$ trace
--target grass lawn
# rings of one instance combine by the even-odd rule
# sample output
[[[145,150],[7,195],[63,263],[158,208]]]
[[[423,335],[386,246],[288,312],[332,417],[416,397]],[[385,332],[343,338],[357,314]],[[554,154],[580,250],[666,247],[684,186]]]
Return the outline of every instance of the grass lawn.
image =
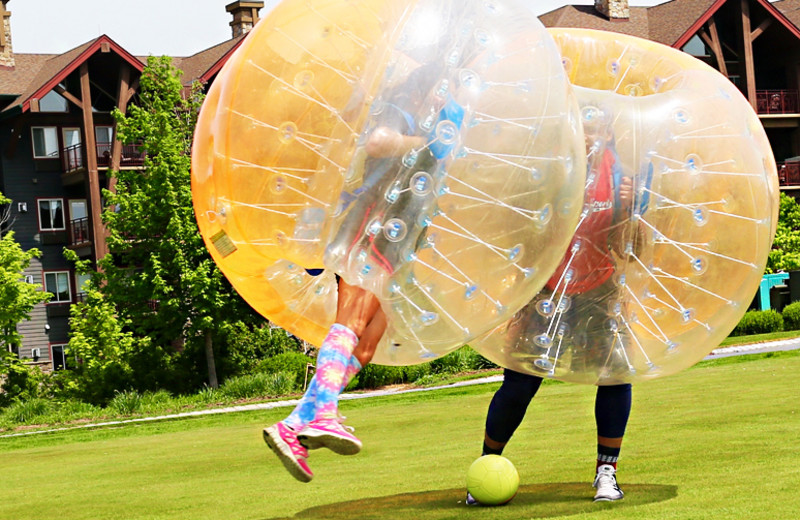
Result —
[[[310,460],[317,477],[310,485],[295,482],[261,441],[261,428],[285,416],[287,408],[0,440],[3,498],[0,502],[0,520],[144,519],[424,519],[504,519],[569,517],[573,519],[796,519],[800,481],[800,351],[707,361],[676,375],[637,385],[634,389],[634,406],[620,464],[619,481],[627,496],[620,503],[593,503],[590,484],[594,468],[595,446],[592,387],[557,383],[545,384],[505,454],[516,464],[522,478],[519,493],[509,505],[496,508],[468,508],[463,504],[465,471],[479,453],[486,409],[497,383],[343,402],[342,409],[365,444],[362,454],[346,458],[324,451],[314,452]]]

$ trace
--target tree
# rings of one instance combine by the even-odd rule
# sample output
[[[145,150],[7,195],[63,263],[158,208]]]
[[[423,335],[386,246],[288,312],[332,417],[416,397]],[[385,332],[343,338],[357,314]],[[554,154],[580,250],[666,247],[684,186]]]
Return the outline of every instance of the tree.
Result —
[[[117,111],[118,139],[125,143],[139,143],[146,155],[143,171],[125,170],[112,173],[117,177],[116,192],[104,192],[108,205],[102,216],[108,231],[109,254],[99,261],[88,287],[98,292],[97,297],[77,306],[72,325],[74,341],[70,341],[70,349],[80,349],[81,357],[96,357],[108,351],[107,343],[122,339],[129,340],[125,351],[115,352],[130,365],[130,372],[125,369],[119,374],[133,374],[132,385],[140,389],[158,387],[184,391],[203,382],[197,380],[195,363],[205,359],[208,385],[217,386],[215,342],[225,337],[230,323],[241,320],[256,323],[262,321],[231,287],[206,250],[195,220],[191,197],[190,174],[190,153],[194,128],[203,95],[196,84],[185,98],[179,72],[168,57],[150,57],[141,77],[139,99],[126,116]],[[86,305],[105,306],[104,315],[113,314],[120,327],[102,332],[92,328]]]
[[[773,273],[779,271],[790,271],[800,269],[800,204],[793,198],[780,192],[780,201],[779,216],[775,239],[767,261],[767,273]]]
[[[18,393],[24,391],[29,372],[23,365],[14,350],[18,350],[22,342],[22,338],[17,328],[19,323],[30,318],[30,314],[35,305],[49,300],[53,295],[41,290],[41,285],[28,283],[24,279],[23,272],[29,265],[31,260],[41,254],[37,249],[23,250],[15,240],[13,232],[4,230],[10,223],[10,213],[8,205],[11,201],[0,193],[0,375],[4,376],[3,393],[0,404],[3,404]]]
[[[26,251],[15,241],[13,231],[0,232],[0,347],[1,355],[5,355],[13,349],[21,346],[22,338],[17,329],[17,325],[24,320],[30,320],[30,313],[35,305],[49,300],[52,295],[41,290],[41,285],[28,283],[24,279],[23,272],[30,265],[30,261],[41,254],[39,250],[34,248]],[[9,224],[10,215],[6,205],[12,202],[0,193],[0,231]]]

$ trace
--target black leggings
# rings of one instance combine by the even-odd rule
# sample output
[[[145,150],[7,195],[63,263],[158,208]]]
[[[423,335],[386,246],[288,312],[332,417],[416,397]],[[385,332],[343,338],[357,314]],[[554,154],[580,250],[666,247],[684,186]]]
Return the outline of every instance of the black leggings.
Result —
[[[507,443],[524,418],[528,405],[536,394],[542,381],[541,377],[520,373],[505,368],[503,382],[490,403],[486,423],[486,433],[490,439],[499,443]],[[625,431],[631,408],[632,389],[630,383],[611,386],[598,386],[595,403],[595,416],[598,436],[616,438],[624,436]]]

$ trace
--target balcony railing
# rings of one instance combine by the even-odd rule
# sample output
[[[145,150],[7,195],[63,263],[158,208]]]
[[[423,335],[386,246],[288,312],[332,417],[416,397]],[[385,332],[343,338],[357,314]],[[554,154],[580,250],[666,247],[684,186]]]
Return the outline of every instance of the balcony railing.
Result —
[[[757,108],[758,114],[795,114],[800,112],[800,105],[798,102],[798,90],[756,90]]]
[[[143,166],[145,155],[140,144],[136,144],[122,145],[120,163],[120,167],[135,166]],[[110,166],[110,161],[112,144],[108,143],[97,144],[97,158],[98,166]]]
[[[800,162],[787,162],[783,163],[778,163],[778,170],[780,186],[800,186]]]
[[[64,171],[66,174],[86,167],[84,158],[83,145],[79,144],[62,149],[61,153]],[[141,145],[135,144],[122,145],[120,163],[120,167],[137,167],[143,165],[145,156]],[[97,155],[97,165],[100,167],[108,167],[110,164],[112,145],[111,143],[100,143],[96,145]]]
[[[71,246],[80,245],[90,241],[89,228],[89,223],[88,218],[75,219],[70,221],[70,234]]]
[[[81,144],[77,144],[63,149],[61,153],[63,164],[64,173],[68,173],[85,167],[83,153],[83,149]]]

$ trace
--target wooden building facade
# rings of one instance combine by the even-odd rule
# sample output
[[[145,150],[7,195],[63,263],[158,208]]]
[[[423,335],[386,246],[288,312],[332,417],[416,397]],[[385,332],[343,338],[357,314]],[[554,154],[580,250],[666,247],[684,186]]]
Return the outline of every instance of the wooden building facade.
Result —
[[[674,0],[650,7],[630,7],[628,0],[595,0],[595,6],[567,5],[539,17],[547,27],[582,27],[624,33],[658,42],[686,52],[709,64],[731,80],[749,101],[758,114],[770,141],[778,165],[781,190],[800,198],[800,46],[800,0],[780,0],[772,3],[767,0]]]
[[[42,253],[23,274],[26,281],[39,285],[54,295],[49,303],[35,306],[30,319],[17,325],[24,341],[18,356],[56,370],[66,366],[64,351],[69,338],[68,320],[71,305],[81,300],[83,280],[63,254],[64,247],[75,251],[80,258],[95,261],[107,253],[105,230],[100,217],[103,207],[102,190],[115,188],[109,170],[141,168],[145,159],[137,144],[123,145],[115,139],[116,131],[112,110],[126,111],[129,104],[136,103],[139,78],[148,58],[134,56],[104,34],[62,54],[14,54],[12,46],[10,0],[0,0],[0,13],[3,25],[0,34],[0,191],[11,200],[11,220],[3,231],[12,230],[23,249],[38,248]],[[208,85],[256,21],[263,2],[237,1],[225,6],[233,19],[231,27],[234,38],[189,57],[174,57],[173,62],[183,73],[183,82],[188,88],[195,79]]]
[[[104,229],[100,220],[103,188],[113,189],[109,169],[141,168],[143,157],[135,144],[123,146],[115,139],[115,126],[110,112],[136,102],[138,80],[147,58],[133,56],[107,36],[101,36],[62,54],[14,54],[8,0],[0,0],[0,191],[12,200],[10,227],[25,250],[37,246],[43,253],[24,274],[28,282],[39,284],[55,295],[50,303],[37,306],[28,320],[18,326],[25,339],[19,355],[58,369],[65,365],[64,348],[69,339],[68,319],[70,305],[82,299],[82,280],[61,252],[66,246],[83,258],[95,261],[106,253]],[[698,57],[728,77],[754,106],[765,128],[780,168],[781,189],[800,197],[800,0],[674,0],[652,7],[630,7],[627,0],[595,0],[595,6],[567,5],[539,17],[547,27],[582,27],[625,33],[663,43]],[[239,0],[224,6],[231,19],[232,38],[192,56],[172,58],[187,86],[196,79],[208,85],[257,21],[263,2]]]

